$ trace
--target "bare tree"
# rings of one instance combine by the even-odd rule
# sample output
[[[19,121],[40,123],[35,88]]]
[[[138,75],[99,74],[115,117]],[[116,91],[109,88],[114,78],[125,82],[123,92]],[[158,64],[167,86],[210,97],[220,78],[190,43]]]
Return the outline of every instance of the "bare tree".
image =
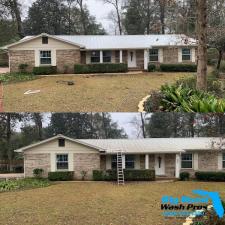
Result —
[[[114,8],[116,12],[116,14],[117,20],[116,18],[118,29],[119,29],[119,33],[121,36],[123,32],[122,27],[121,11],[121,4],[120,0],[102,0],[104,3],[111,4]]]
[[[197,0],[197,34],[199,43],[198,44],[198,61],[197,80],[197,89],[200,90],[206,91],[207,89],[207,1],[205,0]]]
[[[81,21],[83,29],[83,34],[86,35],[88,33],[86,24],[86,20],[84,8],[84,1],[82,0],[76,0],[78,5],[80,9],[81,17]]]

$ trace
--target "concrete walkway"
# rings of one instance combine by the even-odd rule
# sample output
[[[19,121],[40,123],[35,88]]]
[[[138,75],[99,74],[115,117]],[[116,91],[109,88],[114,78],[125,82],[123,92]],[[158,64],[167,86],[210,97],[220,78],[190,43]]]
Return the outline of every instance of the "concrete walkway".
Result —
[[[8,73],[9,72],[9,68],[1,67],[0,68],[0,74]]]

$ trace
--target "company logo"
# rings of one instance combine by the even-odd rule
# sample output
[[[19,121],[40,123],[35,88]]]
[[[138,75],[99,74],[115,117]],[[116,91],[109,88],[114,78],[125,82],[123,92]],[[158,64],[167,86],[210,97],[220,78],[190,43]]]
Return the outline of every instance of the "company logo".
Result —
[[[182,217],[187,217],[191,214],[195,214],[197,216],[203,216],[204,214],[205,209],[206,211],[208,205],[212,203],[214,209],[218,216],[218,217],[222,218],[224,215],[224,210],[221,199],[218,192],[210,192],[202,190],[193,190],[192,192],[193,194],[201,196],[202,197],[197,197],[195,198],[187,196],[183,196],[180,198],[176,198],[169,196],[163,196],[162,199],[161,210],[164,210],[163,215],[166,216]]]

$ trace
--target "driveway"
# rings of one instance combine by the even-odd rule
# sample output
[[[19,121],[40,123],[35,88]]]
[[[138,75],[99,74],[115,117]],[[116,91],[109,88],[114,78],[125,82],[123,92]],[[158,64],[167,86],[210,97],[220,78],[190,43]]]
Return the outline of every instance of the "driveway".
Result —
[[[0,67],[0,74],[8,73],[9,72],[9,68]]]
[[[150,91],[159,89],[164,84],[169,83],[173,83],[177,80],[184,77],[190,76],[190,74],[185,73],[142,73],[144,74],[124,75],[118,75],[112,76],[108,75],[102,76],[84,76],[86,75],[54,76],[42,77],[33,81],[7,84],[4,85],[4,99],[3,104],[5,112],[51,112],[49,111],[56,112],[137,112],[139,103]],[[69,87],[65,81],[72,81],[76,84]],[[31,93],[25,95],[26,91],[31,91]]]

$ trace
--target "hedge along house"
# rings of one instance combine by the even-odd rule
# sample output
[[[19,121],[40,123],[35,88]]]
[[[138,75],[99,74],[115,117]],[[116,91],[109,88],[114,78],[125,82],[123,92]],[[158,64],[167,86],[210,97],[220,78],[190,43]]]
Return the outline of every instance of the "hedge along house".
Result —
[[[58,73],[74,73],[74,65],[77,64],[126,63],[129,69],[147,70],[149,62],[155,64],[165,63],[166,64],[189,63],[193,64],[197,62],[196,58],[197,41],[184,35],[133,35],[111,36],[107,35],[89,36],[73,36],[41,34],[37,36],[28,36],[13,44],[3,47],[9,51],[9,63],[11,72],[18,72],[20,64],[28,64],[28,70],[31,71],[33,67],[48,66],[57,66]]]
[[[74,171],[75,176],[74,179],[81,179],[81,175],[82,171],[87,172],[87,179],[91,181],[93,170],[108,170],[117,168],[117,151],[122,152],[122,164],[124,169],[133,170],[154,170],[157,177],[179,178],[180,172],[188,172],[193,175],[197,171],[225,171],[225,151],[218,148],[213,147],[213,142],[220,142],[220,138],[191,138],[149,139],[127,140],[129,139],[111,140],[78,140],[66,137],[62,135],[59,135],[54,137],[26,147],[14,151],[24,155],[24,169],[25,177],[33,177],[33,169],[40,168],[44,169],[44,175],[47,176],[48,172],[65,171]]]

